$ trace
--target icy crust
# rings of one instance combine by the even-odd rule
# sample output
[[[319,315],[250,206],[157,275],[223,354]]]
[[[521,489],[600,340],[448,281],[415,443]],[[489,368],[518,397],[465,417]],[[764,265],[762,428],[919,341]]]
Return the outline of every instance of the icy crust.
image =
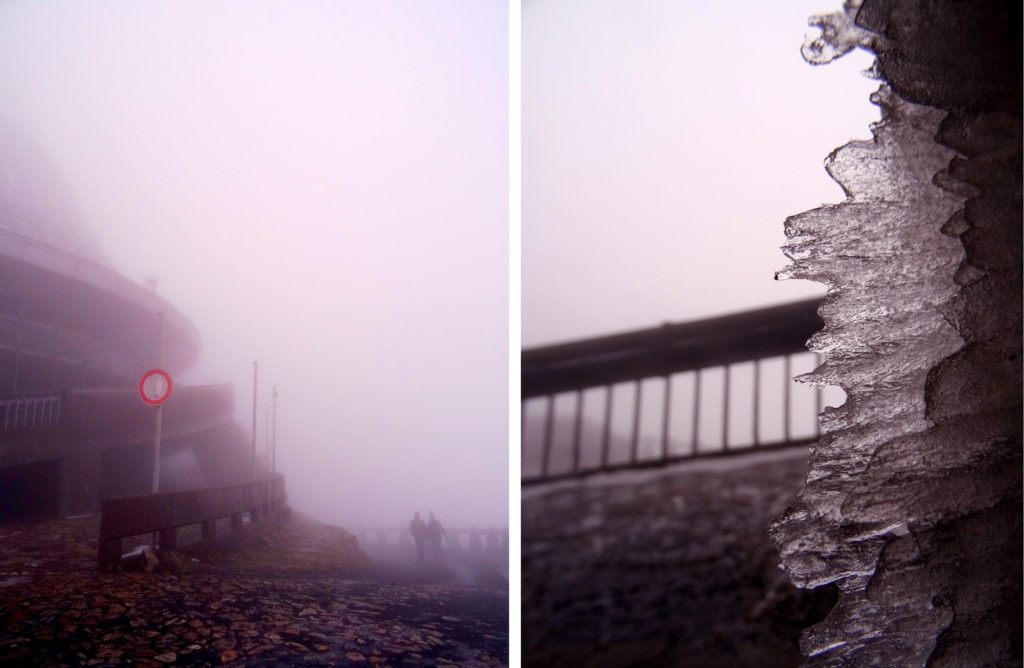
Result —
[[[792,505],[772,525],[771,532],[792,582],[807,588],[835,582],[842,591],[839,604],[826,621],[804,634],[803,649],[809,665],[922,665],[934,645],[935,635],[950,622],[950,610],[935,608],[895,634],[887,629],[895,609],[866,596],[887,546],[944,517],[946,509],[935,493],[939,479],[927,448],[936,424],[927,417],[926,390],[929,369],[961,348],[964,342],[940,311],[959,289],[953,277],[964,258],[963,246],[940,229],[963,206],[964,196],[932,185],[935,174],[944,170],[956,153],[932,141],[945,113],[903,101],[883,85],[872,99],[882,110],[882,121],[872,126],[873,141],[853,142],[830,154],[825,167],[847,194],[847,201],[793,216],[786,221],[787,244],[782,248],[792,262],[779,276],[826,282],[830,292],[820,312],[827,326],[809,341],[809,349],[823,354],[824,364],[799,380],[816,384],[840,385],[848,396],[843,407],[827,409],[821,418],[824,435],[812,454],[807,484]],[[921,603],[913,597],[892,603],[898,608]]]
[[[814,65],[826,64],[858,47],[868,47],[873,42],[873,34],[858,27],[855,23],[855,17],[862,4],[862,0],[845,0],[842,12],[812,16],[807,20],[810,26],[818,28],[821,32],[819,36],[808,39],[802,47],[801,52],[806,61]]]
[[[772,524],[771,533],[790,578],[801,587],[836,582],[842,595],[827,620],[805,632],[801,644],[808,666],[915,666],[1020,665],[1021,412],[1021,125],[1019,115],[959,112],[909,103],[884,84],[872,98],[882,109],[882,121],[872,127],[873,141],[852,142],[829,155],[825,167],[846,192],[847,200],[788,218],[784,251],[793,262],[778,276],[825,282],[830,292],[820,311],[826,327],[809,341],[809,348],[822,354],[825,363],[799,381],[843,386],[849,398],[843,407],[827,409],[820,417],[824,435],[812,453],[806,485],[793,504]],[[823,35],[804,46],[805,58],[821,65],[858,46],[876,49],[889,43],[855,25],[860,2],[848,2],[841,13],[811,18]]]

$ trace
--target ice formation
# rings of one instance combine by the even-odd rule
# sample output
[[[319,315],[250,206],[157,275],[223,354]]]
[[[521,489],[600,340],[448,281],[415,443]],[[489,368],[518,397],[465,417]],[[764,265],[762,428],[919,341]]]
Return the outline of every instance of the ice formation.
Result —
[[[802,647],[808,666],[1020,665],[1021,535],[1021,132],[1019,91],[1000,92],[969,77],[1000,62],[1011,42],[980,43],[986,32],[964,33],[965,27],[996,24],[1003,10],[991,4],[870,0],[847,2],[840,13],[810,18],[823,34],[803,47],[806,60],[819,65],[859,46],[877,53],[876,74],[885,81],[871,100],[882,109],[882,120],[872,127],[873,140],[848,143],[830,155],[825,165],[848,199],[788,218],[784,251],[793,262],[779,276],[823,281],[830,290],[821,311],[826,327],[809,341],[809,348],[823,355],[824,363],[801,381],[842,386],[848,397],[843,407],[827,409],[820,417],[824,435],[812,454],[806,485],[792,505],[772,525],[771,532],[790,578],[801,587],[837,583],[841,598],[827,619],[803,634]],[[1013,69],[997,75],[1013,80]]]

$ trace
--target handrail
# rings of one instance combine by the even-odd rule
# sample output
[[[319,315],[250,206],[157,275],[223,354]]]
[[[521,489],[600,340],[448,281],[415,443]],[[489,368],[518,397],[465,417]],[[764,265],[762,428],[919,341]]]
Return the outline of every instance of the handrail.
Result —
[[[805,342],[824,325],[817,311],[821,299],[813,299],[686,323],[667,323],[659,327],[547,346],[524,349],[521,355],[522,399],[651,377],[662,377],[674,373],[806,351]]]
[[[201,523],[203,539],[214,538],[216,531],[216,519],[231,517],[233,530],[242,528],[242,513],[249,512],[253,523],[260,521],[260,517],[282,508],[285,500],[284,476],[274,473],[271,478],[253,483],[227,487],[128,497],[109,498],[102,501],[98,556],[98,564],[101,569],[109,568],[120,560],[123,538],[159,532],[161,548],[172,549],[176,547],[176,530],[181,527]]]
[[[31,429],[51,428],[59,425],[61,418],[62,396],[58,395],[51,395],[0,400],[0,433],[8,433]]]
[[[522,485],[579,477],[599,472],[664,465],[686,459],[748,451],[730,448],[728,433],[731,365],[754,361],[753,400],[754,448],[765,449],[807,444],[816,438],[792,438],[790,432],[790,382],[783,385],[785,431],[781,441],[761,442],[759,432],[758,396],[760,385],[761,360],[781,356],[785,362],[784,378],[790,378],[790,355],[807,352],[806,341],[824,325],[817,312],[822,300],[813,299],[685,323],[667,323],[659,327],[522,350],[521,357],[521,397],[524,404],[524,471],[525,467],[525,402],[530,399],[547,398],[539,475],[523,474]],[[701,405],[701,372],[714,367],[724,368],[722,450],[714,453],[700,452],[697,445]],[[670,452],[671,376],[688,370],[696,373],[690,449],[687,453]],[[643,380],[665,378],[660,457],[643,459],[638,456]],[[629,461],[614,463],[609,461],[613,385],[626,382],[635,382],[632,432]],[[583,467],[579,462],[584,389],[605,388],[604,428],[599,466]],[[571,467],[566,471],[550,472],[555,395],[574,392],[576,400],[572,439]],[[822,397],[820,389],[816,396],[816,409],[820,412]]]

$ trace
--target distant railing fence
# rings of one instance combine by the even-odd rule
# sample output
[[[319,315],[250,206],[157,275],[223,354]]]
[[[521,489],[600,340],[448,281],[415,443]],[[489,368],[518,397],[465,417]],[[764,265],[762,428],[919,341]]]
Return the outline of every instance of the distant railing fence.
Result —
[[[523,453],[522,483],[526,485],[616,470],[663,465],[686,459],[800,445],[815,441],[820,431],[815,418],[811,433],[795,435],[792,426],[793,357],[809,357],[805,342],[824,325],[816,312],[821,300],[814,299],[694,322],[665,325],[661,327],[522,351]],[[642,408],[653,403],[643,393],[645,381],[661,378],[660,433],[654,452],[640,453]],[[627,457],[612,461],[613,421],[616,395],[622,395],[623,385],[632,385],[632,405]],[[603,393],[603,406],[598,451],[589,463],[581,461],[581,444],[584,434],[584,397]],[[686,372],[690,374],[687,447],[680,449],[672,436],[672,416],[681,410],[673,396],[673,379]],[[781,415],[769,416],[774,424],[781,422],[781,433],[774,437],[765,437],[766,399],[775,399],[763,372],[769,362],[781,364]],[[738,392],[749,391],[748,404],[751,442],[739,447],[729,429],[737,419]],[[559,468],[551,466],[557,415],[572,421],[569,448]],[[711,452],[701,447],[701,439],[711,418],[720,421],[716,429],[721,446]],[[710,399],[702,386],[713,373],[722,390],[715,399]],[[824,392],[812,389],[814,416],[821,412]],[[542,403],[542,426],[527,423],[536,412]],[[527,439],[529,426],[542,428],[538,438]],[[734,377],[741,364],[747,373],[739,384]],[[709,417],[711,400],[720,403],[714,416]]]
[[[455,550],[467,550],[473,552],[495,552],[508,553],[508,528],[472,528],[446,528],[445,533],[448,539],[446,545]],[[362,547],[395,545],[412,546],[412,539],[408,528],[384,527],[386,528],[357,528],[355,532]]]
[[[123,538],[158,533],[160,548],[173,549],[177,547],[177,529],[190,525],[202,525],[202,539],[208,540],[216,537],[216,520],[230,516],[232,531],[243,528],[243,513],[249,513],[251,522],[256,523],[282,510],[286,500],[283,475],[275,474],[267,480],[237,486],[159,494],[103,499],[97,563],[102,571],[118,563],[122,555]]]

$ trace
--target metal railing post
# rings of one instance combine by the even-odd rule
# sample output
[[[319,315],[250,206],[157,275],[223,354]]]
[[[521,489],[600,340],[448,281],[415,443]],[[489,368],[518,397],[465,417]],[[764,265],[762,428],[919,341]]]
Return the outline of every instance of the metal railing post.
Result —
[[[668,458],[669,449],[670,431],[671,397],[671,376],[667,375],[664,378],[662,434],[661,455],[661,459],[664,460]]]
[[[630,457],[630,462],[633,463],[637,462],[642,400],[642,380],[638,379],[635,383],[634,402],[634,409]]]
[[[553,428],[554,410],[554,395],[549,395],[547,399],[546,410],[544,433],[542,469],[542,475],[546,476],[548,472],[551,446]]]
[[[573,436],[572,465],[572,471],[576,472],[579,468],[580,449],[583,406],[583,391],[579,390],[576,394],[576,407]]]

